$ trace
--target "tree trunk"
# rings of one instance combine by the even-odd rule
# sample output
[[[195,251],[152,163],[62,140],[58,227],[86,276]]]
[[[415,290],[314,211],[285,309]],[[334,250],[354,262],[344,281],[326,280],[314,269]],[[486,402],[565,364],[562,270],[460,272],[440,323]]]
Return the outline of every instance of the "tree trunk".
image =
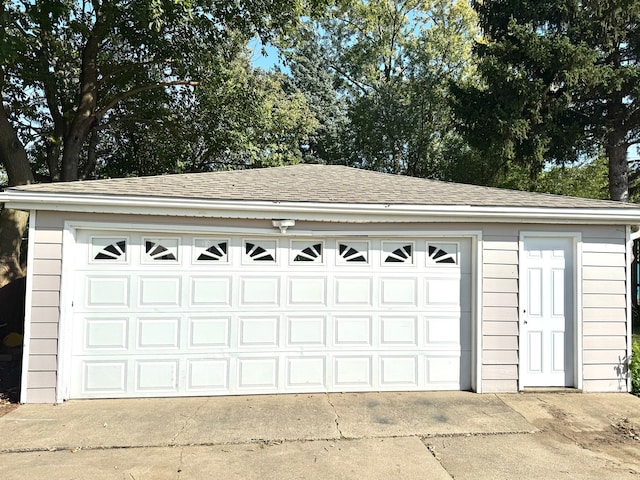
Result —
[[[70,135],[65,139],[62,160],[62,181],[74,181],[79,179],[79,168],[80,156],[85,141],[88,134],[89,128],[75,125],[72,125]]]
[[[18,278],[22,277],[25,273],[20,261],[21,246],[23,235],[27,228],[29,216],[27,212],[10,209],[3,209],[0,213],[0,288]]]
[[[87,152],[87,161],[82,173],[80,177],[81,180],[85,180],[91,177],[95,170],[97,163],[97,148],[99,141],[99,127],[96,125],[92,130],[90,136]]]
[[[605,150],[608,161],[609,194],[611,200],[625,202],[629,202],[629,186],[627,156],[628,145],[625,139],[625,132],[623,128],[616,128],[610,130],[607,136],[606,141]]]
[[[4,208],[0,212],[0,287],[24,274],[20,265],[20,249],[23,236],[27,227],[28,213]],[[10,186],[33,183],[33,176],[25,149],[9,120],[4,105],[0,102],[0,161],[7,171]]]
[[[20,141],[12,125],[9,120],[5,109],[4,104],[0,104],[0,161],[6,170],[8,177],[9,185],[12,186],[33,183],[34,179],[24,146]]]
[[[106,21],[103,10],[99,8],[95,11],[96,21],[84,47],[82,53],[82,61],[80,75],[80,90],[78,100],[78,105],[74,118],[64,139],[62,162],[62,181],[68,181],[78,180],[80,174],[79,169],[81,152],[86,141],[96,122],[96,118],[98,75],[98,54],[100,50],[100,46],[106,30]]]

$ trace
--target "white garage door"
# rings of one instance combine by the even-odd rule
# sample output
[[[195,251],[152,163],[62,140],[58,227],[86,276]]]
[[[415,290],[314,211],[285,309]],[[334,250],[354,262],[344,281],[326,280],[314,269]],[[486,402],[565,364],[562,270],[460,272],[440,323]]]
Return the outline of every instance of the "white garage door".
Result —
[[[70,387],[70,398],[214,395],[299,392],[469,389],[471,385],[470,240],[462,238],[368,238],[334,237],[315,238],[189,235],[80,231],[77,236],[77,248]]]

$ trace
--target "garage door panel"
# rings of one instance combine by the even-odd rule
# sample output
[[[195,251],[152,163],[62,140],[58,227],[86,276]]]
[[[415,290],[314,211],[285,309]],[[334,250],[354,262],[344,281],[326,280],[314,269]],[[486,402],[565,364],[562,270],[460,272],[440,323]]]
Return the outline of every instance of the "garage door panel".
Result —
[[[448,355],[450,356],[430,357],[426,357],[426,384],[437,386],[439,385],[443,387],[448,386],[452,386],[456,389],[459,388],[459,383],[457,380],[459,378],[460,368],[460,359],[458,355]],[[453,383],[452,379],[456,379]]]
[[[74,301],[71,398],[248,394],[255,393],[402,390],[433,390],[469,388],[471,381],[471,275],[462,271],[469,270],[470,240],[309,238],[305,239],[224,236],[81,232],[76,297]],[[104,252],[99,261],[91,257]]]
[[[316,347],[326,346],[327,316],[287,316],[287,345],[293,347]]]
[[[369,277],[340,277],[335,279],[335,306],[372,306],[372,279]]]
[[[135,390],[139,392],[174,393],[178,392],[178,376],[179,360],[151,359],[148,360],[139,360],[135,361]]]
[[[224,317],[191,317],[188,319],[189,327],[188,340],[188,349],[230,348],[230,331],[231,317],[227,316]]]
[[[286,385],[285,387],[287,391],[298,391],[302,390],[313,391],[321,391],[326,390],[326,358],[323,354],[316,356],[307,356],[303,357],[297,356],[288,356],[286,359]]]
[[[419,384],[418,371],[418,355],[412,355],[410,356],[380,356],[380,387],[406,387],[412,389],[417,388]]]
[[[190,278],[190,306],[231,306],[231,291],[232,279],[230,276],[218,277],[199,276]]]
[[[326,277],[288,277],[289,305],[296,306],[306,306],[327,307]]]
[[[167,277],[165,276],[161,277],[156,276],[152,277],[141,277],[138,279],[139,307],[151,307],[155,306],[170,307],[176,307],[180,306],[181,300],[181,277]]]
[[[85,361],[81,363],[81,373],[82,383],[81,390],[83,394],[94,395],[116,395],[126,393],[126,384],[128,365],[126,360],[111,360],[103,360]]]
[[[442,315],[429,315],[424,317],[426,326],[425,330],[426,336],[425,342],[429,345],[433,344],[448,345],[459,345],[460,341],[460,316],[449,316],[440,314]]]
[[[196,392],[207,392],[212,391],[227,392],[229,387],[230,360],[226,358],[201,359],[187,359],[187,381],[186,390]]]
[[[85,351],[115,350],[120,354],[127,350],[130,325],[130,321],[129,317],[116,317],[114,318],[81,318],[84,325],[84,332],[82,345],[81,349]]]
[[[278,306],[280,303],[280,277],[245,277],[241,279],[241,306]]]
[[[411,306],[417,306],[417,278],[382,278],[380,287],[381,291],[380,299],[383,306],[392,306],[396,305]]]
[[[138,350],[159,349],[179,349],[179,340],[180,318],[137,318],[137,325],[136,347]]]
[[[372,346],[373,342],[372,337],[372,316],[336,316],[334,319],[334,346],[338,347],[363,346]]]
[[[129,284],[129,278],[122,276],[119,277],[91,276],[86,277],[86,307],[91,308],[118,307],[130,307]]]
[[[373,384],[372,357],[368,356],[335,356],[333,359],[333,372],[334,386],[340,388],[371,389],[373,388]]]
[[[279,359],[276,355],[272,357],[239,357],[237,362],[238,368],[238,379],[237,386],[239,391],[246,390],[258,390],[277,391],[278,385],[278,369]]]
[[[448,277],[425,278],[425,284],[426,288],[425,297],[426,304],[431,307],[441,308],[448,307],[458,309],[460,308],[460,279]]]
[[[418,316],[380,316],[380,323],[381,328],[380,335],[380,343],[382,347],[403,346],[416,346],[418,338]]]
[[[269,347],[274,348],[278,346],[279,342],[279,326],[280,318],[276,316],[265,317],[239,317],[239,324],[240,333],[239,338],[239,348]]]

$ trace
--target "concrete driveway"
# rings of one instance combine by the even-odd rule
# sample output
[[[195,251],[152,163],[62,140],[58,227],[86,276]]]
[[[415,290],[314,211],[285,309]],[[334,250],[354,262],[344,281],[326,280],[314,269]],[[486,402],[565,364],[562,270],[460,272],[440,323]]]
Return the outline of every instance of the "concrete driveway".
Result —
[[[24,405],[0,419],[0,470],[4,479],[245,479],[409,479],[475,479],[637,479],[640,475],[640,398],[625,394],[539,393],[484,395],[463,392],[331,394],[160,399],[71,401],[61,405]]]

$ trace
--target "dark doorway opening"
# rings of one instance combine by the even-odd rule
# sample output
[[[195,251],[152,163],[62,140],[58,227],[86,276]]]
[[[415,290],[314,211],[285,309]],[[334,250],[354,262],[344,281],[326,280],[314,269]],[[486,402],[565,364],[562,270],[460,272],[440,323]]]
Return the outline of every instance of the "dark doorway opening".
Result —
[[[14,403],[19,401],[20,393],[24,327],[25,305],[26,276],[15,280],[0,289],[0,399]]]

